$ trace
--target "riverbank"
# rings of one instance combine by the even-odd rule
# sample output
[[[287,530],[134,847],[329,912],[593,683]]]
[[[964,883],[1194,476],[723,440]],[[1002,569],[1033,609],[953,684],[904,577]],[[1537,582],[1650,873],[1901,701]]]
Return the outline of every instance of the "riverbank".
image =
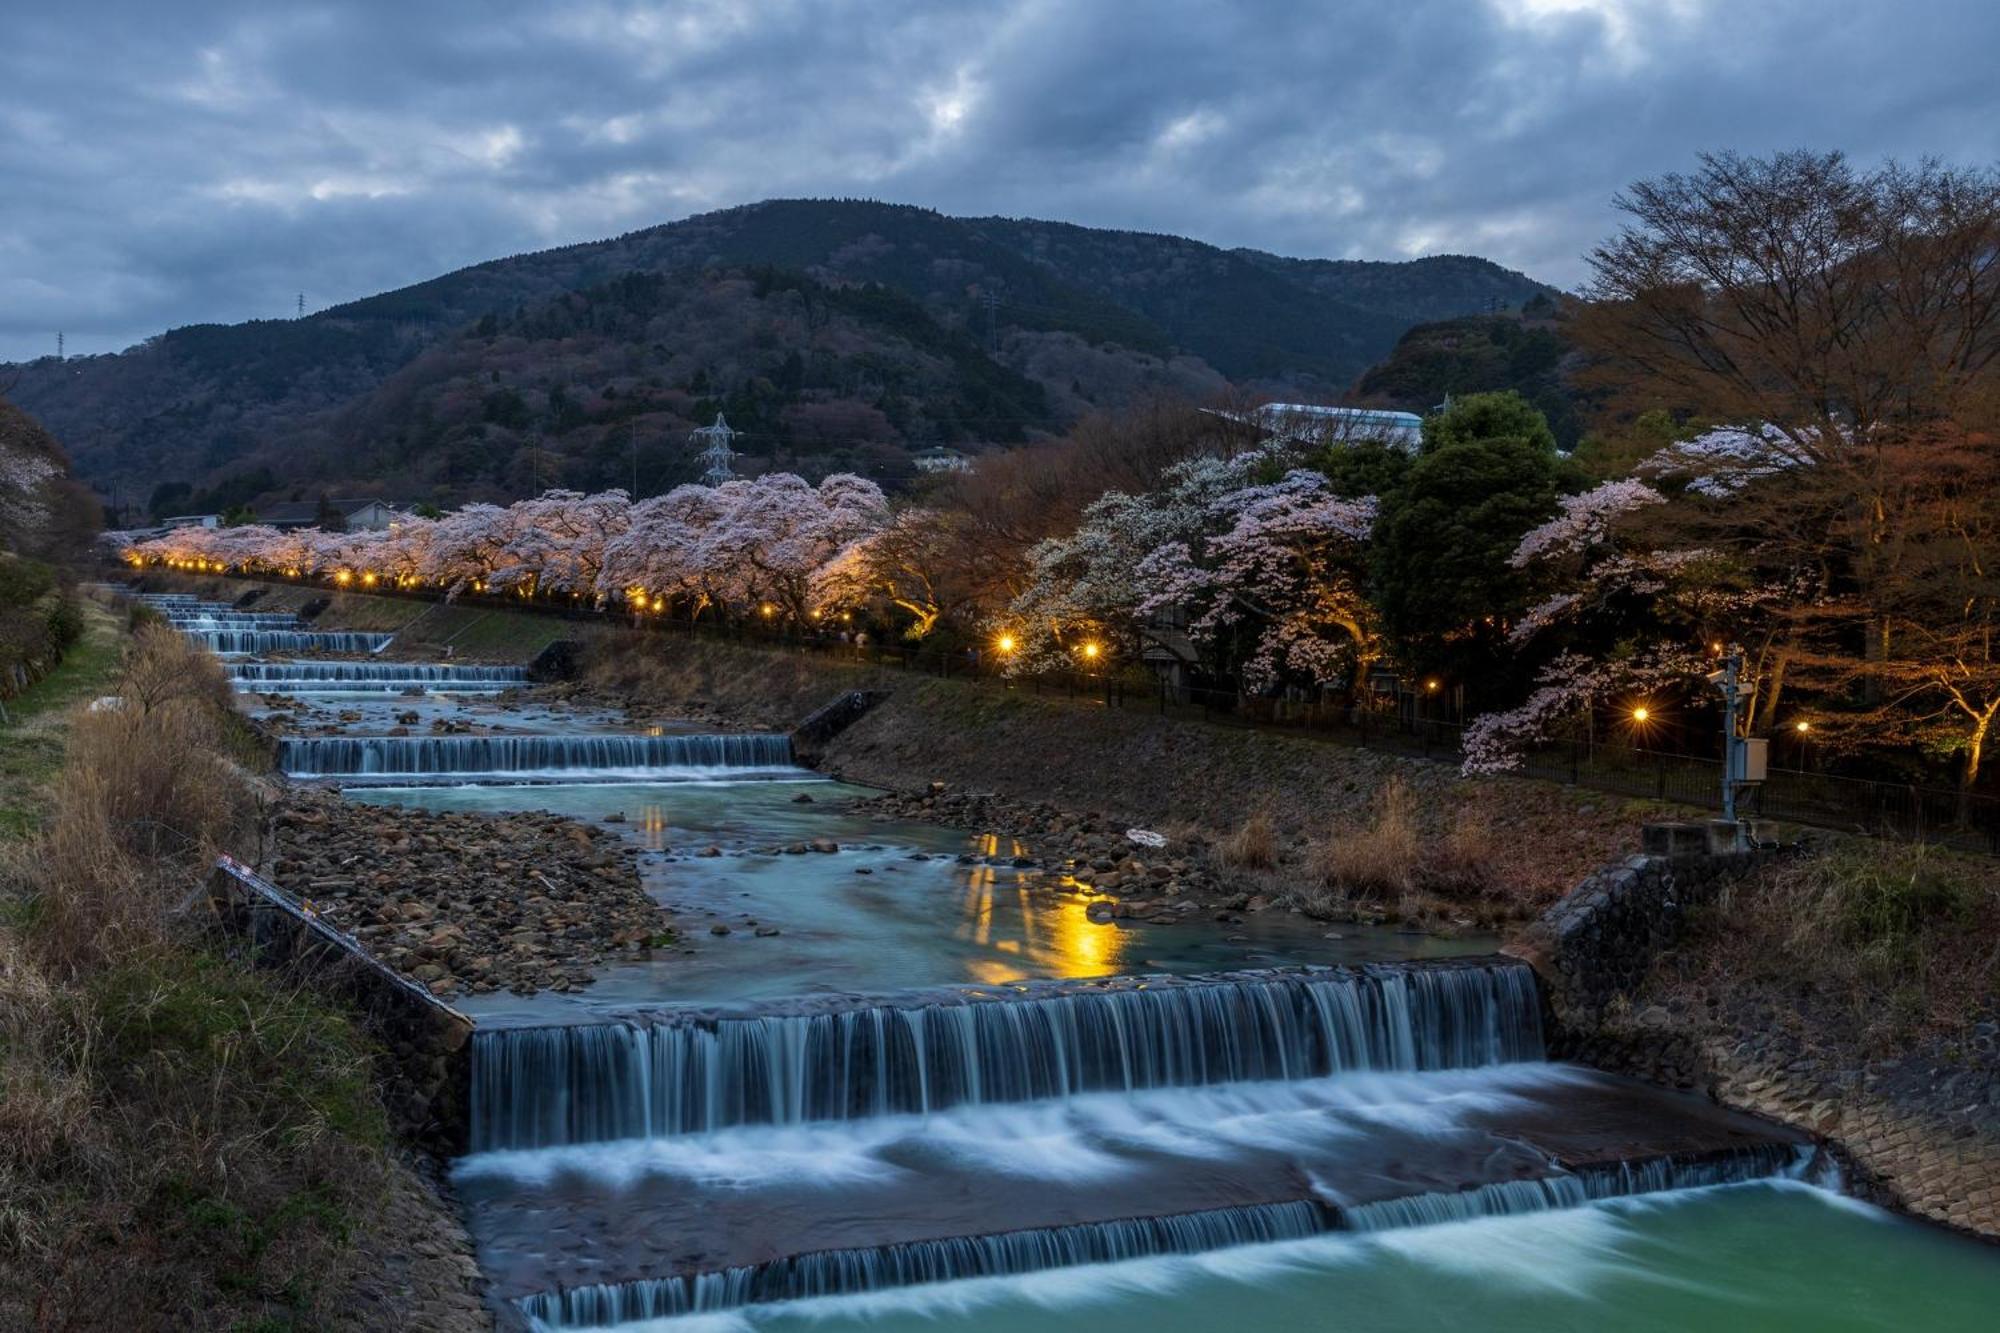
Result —
[[[452,1333],[489,1328],[465,1232],[430,1174],[389,1135],[377,1082],[384,1054],[337,1003],[252,961],[240,942],[208,932],[182,908],[216,852],[254,840],[261,796],[259,777],[237,761],[249,752],[214,661],[165,629],[143,630],[128,650],[122,623],[102,606],[91,609],[84,645],[32,691],[7,738],[9,805],[20,813],[0,833],[0,1190],[9,1218],[0,1255],[0,1323],[19,1328],[375,1328],[410,1325]],[[92,710],[84,702],[104,695],[123,702]]]
[[[1987,858],[1907,845],[1844,840],[1768,861],[1731,866],[1641,859],[1587,881],[1521,943],[1549,978],[1563,1053],[1594,1065],[1708,1093],[1716,1100],[1820,1136],[1840,1154],[1856,1195],[1992,1241],[2000,1241],[2000,947],[2000,867]]]
[[[590,641],[578,690],[582,698],[644,718],[661,711],[737,727],[790,727],[844,690],[884,690],[884,700],[824,745],[818,765],[833,777],[898,793],[897,812],[1066,847],[1078,823],[1161,831],[1172,846],[1193,848],[1217,881],[1330,920],[1376,917],[1430,921],[1452,929],[1528,919],[1596,867],[1637,845],[1639,828],[1659,807],[1528,780],[1467,780],[1449,766],[1267,731],[1198,725],[1078,699],[1047,697],[792,654],[666,637],[608,636]],[[1088,846],[1086,861],[1101,859],[1106,849]]]

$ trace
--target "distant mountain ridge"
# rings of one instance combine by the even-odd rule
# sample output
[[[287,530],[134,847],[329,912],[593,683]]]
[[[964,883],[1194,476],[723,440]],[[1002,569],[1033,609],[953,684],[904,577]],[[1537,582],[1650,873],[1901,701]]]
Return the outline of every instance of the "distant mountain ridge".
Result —
[[[702,215],[604,240],[494,260],[293,320],[177,328],[121,354],[22,365],[13,396],[67,444],[83,476],[131,495],[171,479],[197,486],[265,468],[280,488],[341,479],[501,497],[517,485],[515,455],[536,449],[531,480],[553,474],[588,486],[623,480],[611,454],[640,437],[663,461],[701,412],[733,404],[758,426],[747,454],[800,465],[897,467],[896,454],[938,443],[973,445],[1059,429],[1082,412],[1157,392],[1206,393],[1234,385],[1325,397],[1343,392],[1414,323],[1518,305],[1552,289],[1481,258],[1444,256],[1401,263],[1294,259],[1167,236],[1023,219],[950,217],[925,208],[850,200],[774,200]],[[523,400],[502,422],[464,411],[464,385],[481,370]],[[615,285],[633,273],[673,276],[644,323]],[[431,396],[423,365],[449,357],[454,393]],[[449,447],[482,466],[429,467],[411,452]],[[874,284],[901,301],[837,302],[826,294]],[[792,308],[809,306],[842,324],[836,339]],[[866,426],[845,437],[826,426],[852,417]],[[590,324],[589,307],[620,330],[614,338]],[[566,340],[588,335],[591,349],[580,360]],[[772,275],[791,295],[771,304]],[[927,412],[929,396],[955,406]]]

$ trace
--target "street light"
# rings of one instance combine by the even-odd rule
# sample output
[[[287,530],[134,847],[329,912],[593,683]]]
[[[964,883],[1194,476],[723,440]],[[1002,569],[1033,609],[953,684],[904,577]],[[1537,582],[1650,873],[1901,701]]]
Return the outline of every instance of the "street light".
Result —
[[[1003,654],[1010,654],[1015,651],[1017,644],[1015,637],[1010,634],[1001,634],[996,641],[996,649]]]
[[[1099,655],[1101,650],[1099,645],[1094,642],[1090,642],[1083,645],[1082,652],[1085,658],[1094,661]]]
[[[1633,708],[1631,715],[1634,722],[1642,725],[1646,723],[1650,716],[1650,711],[1646,706],[1642,705]]]

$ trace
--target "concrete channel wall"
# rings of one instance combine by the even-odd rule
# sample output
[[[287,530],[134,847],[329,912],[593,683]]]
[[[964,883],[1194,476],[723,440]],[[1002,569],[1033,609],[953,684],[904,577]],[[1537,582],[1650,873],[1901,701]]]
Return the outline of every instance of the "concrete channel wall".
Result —
[[[226,855],[219,858],[210,881],[210,902],[223,924],[252,943],[263,961],[283,966],[348,1000],[390,1052],[395,1072],[385,1089],[390,1115],[410,1136],[449,1156],[464,1150],[472,1021],[410,979],[372,957],[358,940],[321,920],[311,910],[237,860]]]

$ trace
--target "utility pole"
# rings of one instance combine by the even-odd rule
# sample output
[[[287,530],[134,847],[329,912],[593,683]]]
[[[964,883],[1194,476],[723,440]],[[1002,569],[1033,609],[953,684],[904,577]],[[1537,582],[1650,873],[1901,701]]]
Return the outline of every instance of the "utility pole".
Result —
[[[1720,669],[1709,674],[1708,678],[1722,693],[1724,757],[1722,772],[1722,820],[1734,828],[1734,848],[1741,851],[1745,845],[1744,830],[1738,818],[1737,805],[1739,789],[1765,781],[1768,753],[1766,740],[1745,738],[1738,735],[1739,710],[1755,687],[1743,679],[1743,656],[1740,647],[1732,646],[1727,651]]]

